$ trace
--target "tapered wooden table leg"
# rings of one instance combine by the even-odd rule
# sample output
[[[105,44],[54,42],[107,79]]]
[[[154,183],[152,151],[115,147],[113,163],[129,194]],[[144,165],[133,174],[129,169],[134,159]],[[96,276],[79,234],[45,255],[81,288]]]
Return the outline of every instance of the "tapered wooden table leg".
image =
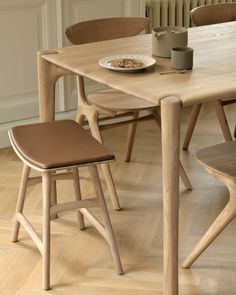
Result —
[[[61,76],[71,74],[71,72],[62,68],[58,67],[55,65],[45,60],[43,56],[51,54],[58,54],[58,52],[53,50],[43,50],[37,53],[37,58],[38,80],[39,103],[40,121],[42,122],[53,121],[55,118],[55,86],[56,82]]]
[[[58,52],[52,51],[40,51],[42,52],[38,52],[37,60],[38,68],[38,79],[39,101],[40,121],[44,122],[46,121],[50,121],[54,120],[55,106],[55,83],[57,79],[54,78],[58,75],[56,75],[56,67],[52,64],[51,64],[41,57],[46,54],[54,54]]]
[[[164,240],[164,259],[163,294],[166,295],[178,295],[178,227],[179,205],[179,151],[180,129],[180,119],[181,103],[179,99],[175,97],[167,97],[161,101],[161,112],[162,134],[162,146],[163,168],[163,206]]]

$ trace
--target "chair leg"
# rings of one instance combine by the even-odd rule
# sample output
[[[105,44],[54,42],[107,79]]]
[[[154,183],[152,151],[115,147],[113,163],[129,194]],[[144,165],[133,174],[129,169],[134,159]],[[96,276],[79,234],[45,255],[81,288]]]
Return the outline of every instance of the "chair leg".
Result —
[[[116,210],[120,210],[120,207],[118,197],[116,191],[115,186],[112,175],[111,170],[109,164],[101,164],[101,168],[102,168],[105,180],[113,206],[114,209]],[[96,138],[99,142],[103,144],[103,143],[97,120],[97,116],[96,118],[91,119],[93,120],[88,119],[91,132],[94,138]]]
[[[223,230],[231,221],[236,215],[236,201],[234,200],[232,201],[230,200],[219,216],[217,218],[201,239],[197,245],[191,253],[187,258],[182,265],[183,268],[189,268],[194,262],[204,251],[214,240]]]
[[[235,124],[234,133],[234,138],[236,138],[236,126]]]
[[[29,177],[30,171],[32,169],[25,164],[24,163],[22,174],[20,185],[19,193],[17,202],[16,213],[22,213],[23,211],[24,204],[26,193],[27,185],[27,181]],[[16,216],[14,218],[12,234],[12,239],[11,237],[12,242],[16,242],[18,239],[19,231],[20,227],[20,223],[17,221]]]
[[[192,190],[192,186],[185,171],[181,162],[180,160],[179,162],[179,171],[180,177],[184,185],[187,190]],[[161,118],[159,113],[158,110],[152,110],[152,113],[154,117],[154,119],[161,131]]]
[[[184,185],[187,190],[191,190],[193,189],[188,177],[186,172],[185,169],[184,169],[182,164],[180,160],[179,163],[179,171],[180,177]]]
[[[81,196],[80,182],[79,177],[79,173],[78,168],[73,168],[72,173],[73,171],[73,178],[74,188],[76,200],[80,201],[82,199]],[[85,227],[83,214],[79,211],[77,212],[78,222],[79,227],[82,231]]]
[[[193,107],[192,111],[190,115],[190,119],[189,120],[187,129],[183,145],[182,149],[187,150],[189,146],[193,133],[201,108],[202,105],[200,104],[195,104]]]
[[[77,78],[78,100],[78,108],[77,112],[76,121],[80,124],[82,124],[85,116],[87,118],[91,132],[94,138],[96,138],[102,144],[102,140],[98,124],[98,117],[99,115],[97,111],[88,102],[86,96],[83,77],[78,75],[76,78]],[[120,210],[120,207],[116,191],[111,172],[110,168],[108,164],[103,164],[102,168],[103,170],[104,175],[106,184],[110,195],[113,206],[115,210]]]
[[[78,122],[79,125],[82,126],[83,126],[84,121],[85,117],[85,115],[81,113],[80,109],[79,111],[80,106],[78,106],[77,110],[76,117],[75,121]]]
[[[43,289],[47,290],[50,289],[50,208],[51,186],[51,177],[50,173],[46,172],[45,172],[43,173],[42,174],[42,178],[43,200],[43,235],[42,240],[43,244],[42,255],[42,265],[43,265],[42,269]]]
[[[131,157],[135,136],[136,131],[137,127],[137,122],[136,122],[129,124],[128,131],[127,141],[125,157],[125,162],[129,162]],[[139,115],[139,112],[134,112],[133,115],[133,119],[138,119]]]
[[[226,117],[223,107],[223,106],[220,100],[215,100],[214,102],[214,106],[216,111],[219,122],[223,133],[224,138],[226,142],[232,141],[232,137],[231,134]]]
[[[98,173],[97,168],[95,165],[89,167],[89,169],[93,182],[94,186],[97,196],[99,199],[101,208],[103,212],[105,220],[105,229],[107,233],[109,246],[110,246],[111,252],[114,262],[116,270],[118,274],[123,274],[123,270],[118,250],[115,238],[110,220],[109,215],[105,201]]]
[[[51,206],[56,205],[57,203],[57,192],[56,181],[52,181],[51,188]],[[54,219],[56,219],[58,217],[57,214],[53,214],[55,215],[51,215],[51,220]]]

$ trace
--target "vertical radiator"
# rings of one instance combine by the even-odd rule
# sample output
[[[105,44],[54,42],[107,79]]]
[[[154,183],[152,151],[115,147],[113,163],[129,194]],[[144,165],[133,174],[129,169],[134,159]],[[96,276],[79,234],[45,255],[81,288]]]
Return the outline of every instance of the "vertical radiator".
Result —
[[[236,2],[236,0],[146,0],[146,7],[147,15],[151,20],[149,31],[154,27],[163,26],[182,26],[189,27],[191,26],[190,11],[194,8],[198,6],[209,4],[223,3],[230,2]]]

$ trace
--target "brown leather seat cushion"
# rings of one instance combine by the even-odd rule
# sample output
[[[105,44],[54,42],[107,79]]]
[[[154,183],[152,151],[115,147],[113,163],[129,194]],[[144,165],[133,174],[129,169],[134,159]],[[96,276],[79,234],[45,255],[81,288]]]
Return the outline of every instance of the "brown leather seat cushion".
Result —
[[[9,131],[9,135],[14,146],[24,159],[35,166],[42,169],[47,169],[77,165],[81,165],[89,163],[99,162],[113,160],[115,156],[109,152],[95,139],[74,121],[70,120],[64,120],[62,121],[58,121],[20,126],[16,126]]]

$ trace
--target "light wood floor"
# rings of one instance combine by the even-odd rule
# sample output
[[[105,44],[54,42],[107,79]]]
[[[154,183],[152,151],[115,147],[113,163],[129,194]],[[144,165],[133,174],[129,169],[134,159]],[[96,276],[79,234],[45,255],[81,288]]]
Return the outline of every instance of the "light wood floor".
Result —
[[[0,150],[0,295],[37,295],[41,294],[100,295],[162,295],[162,255],[163,251],[162,234],[162,198],[160,135],[153,121],[139,124],[132,161],[132,163],[123,163],[126,131],[124,128],[110,130],[104,132],[105,144],[117,155],[117,162],[111,165],[118,193],[123,210],[117,213],[113,210],[105,188],[104,189],[113,225],[116,235],[125,272],[123,276],[116,276],[108,247],[95,229],[88,225],[88,229],[84,231],[79,231],[76,224],[76,217],[73,212],[61,214],[59,219],[52,222],[52,247],[51,270],[52,290],[46,292],[41,290],[41,257],[26,233],[22,230],[20,234],[20,243],[10,243],[11,226],[12,218],[15,207],[22,165],[11,149]],[[181,158],[189,175],[194,188],[192,192],[185,191],[181,183],[180,206],[180,242],[179,257],[181,263],[227,202],[228,194],[224,186],[205,173],[203,169],[194,159],[194,155],[197,149],[223,141],[220,129],[214,113],[208,105],[201,113],[201,117],[198,123],[189,152],[181,151]],[[236,221],[234,220],[224,232],[197,261],[190,270],[184,270],[180,268],[180,295],[205,295],[209,294],[225,295],[236,294]],[[38,185],[29,189],[25,212],[37,229],[41,231],[41,189]],[[68,200],[73,198],[72,183],[62,181],[59,185],[59,200]],[[87,177],[87,173],[84,168],[80,173],[86,178],[82,180],[82,190],[84,194],[92,192],[92,186]],[[236,108],[231,106],[226,109],[230,124],[233,130],[235,120]],[[182,139],[186,128],[186,120],[190,111],[185,109],[183,118]]]

